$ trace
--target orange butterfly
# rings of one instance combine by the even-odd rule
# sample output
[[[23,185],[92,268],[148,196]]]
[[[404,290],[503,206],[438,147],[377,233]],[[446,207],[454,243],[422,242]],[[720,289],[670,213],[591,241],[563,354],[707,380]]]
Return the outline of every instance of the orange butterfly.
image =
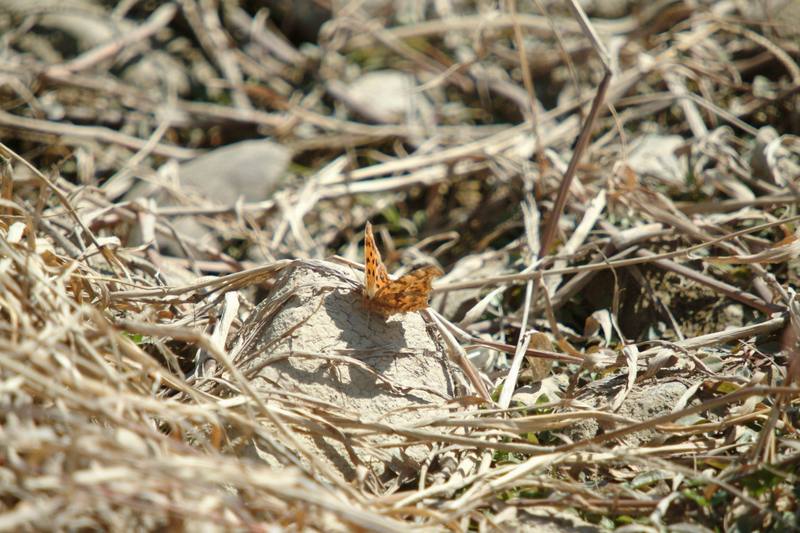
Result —
[[[387,271],[375,242],[371,224],[367,222],[365,230],[365,279],[363,292],[365,299],[365,306],[369,309],[386,317],[396,314],[421,310],[428,307],[428,300],[432,287],[432,280],[444,274],[442,270],[435,266],[427,266],[416,269],[396,280],[390,279]]]

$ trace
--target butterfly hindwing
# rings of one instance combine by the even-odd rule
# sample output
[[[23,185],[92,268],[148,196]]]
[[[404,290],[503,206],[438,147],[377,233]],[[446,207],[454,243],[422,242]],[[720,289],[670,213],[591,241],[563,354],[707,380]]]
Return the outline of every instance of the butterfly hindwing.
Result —
[[[437,266],[427,266],[415,270],[395,280],[391,281],[377,292],[371,303],[372,309],[386,316],[398,313],[417,311],[427,308],[429,295],[432,289],[432,280],[444,274]]]
[[[387,284],[389,281],[388,273],[382,261],[380,253],[375,242],[371,224],[367,222],[365,230],[365,292],[367,297],[373,298],[379,289]]]

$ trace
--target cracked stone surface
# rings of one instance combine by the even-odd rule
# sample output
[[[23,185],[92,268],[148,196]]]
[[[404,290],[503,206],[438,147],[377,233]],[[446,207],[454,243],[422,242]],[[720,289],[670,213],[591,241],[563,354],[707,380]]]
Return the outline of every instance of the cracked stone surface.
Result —
[[[455,396],[454,369],[448,360],[435,327],[424,320],[421,313],[410,313],[384,318],[365,310],[361,298],[361,274],[340,265],[318,261],[295,261],[279,275],[270,294],[248,317],[232,350],[235,363],[265,399],[296,394],[300,401],[311,401],[336,406],[330,410],[350,419],[404,426],[445,414],[444,403]],[[355,478],[357,464],[366,466],[379,478],[418,471],[430,451],[426,445],[375,449],[377,445],[400,441],[402,437],[380,433],[356,439],[329,430],[326,435],[297,433],[305,445],[347,479]],[[262,459],[275,465],[275,459],[261,449],[255,452]]]
[[[633,421],[641,421],[670,413],[678,401],[687,391],[691,384],[687,379],[673,378],[659,382],[649,381],[645,383],[639,383],[632,389],[615,414],[619,415]],[[590,384],[576,399],[596,408],[606,408],[625,385],[627,377],[624,373],[599,380]],[[573,441],[591,438],[602,432],[618,429],[618,424],[596,419],[588,419],[575,424],[565,431]],[[648,429],[626,435],[620,440],[620,444],[631,448],[659,443],[660,434],[654,430]]]

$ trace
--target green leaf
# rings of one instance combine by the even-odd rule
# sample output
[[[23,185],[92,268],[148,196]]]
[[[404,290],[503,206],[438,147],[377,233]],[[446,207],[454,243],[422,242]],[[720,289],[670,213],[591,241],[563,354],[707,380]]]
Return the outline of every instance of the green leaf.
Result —
[[[710,502],[700,493],[692,489],[686,489],[682,491],[683,496],[692,501],[701,507],[710,507]]]

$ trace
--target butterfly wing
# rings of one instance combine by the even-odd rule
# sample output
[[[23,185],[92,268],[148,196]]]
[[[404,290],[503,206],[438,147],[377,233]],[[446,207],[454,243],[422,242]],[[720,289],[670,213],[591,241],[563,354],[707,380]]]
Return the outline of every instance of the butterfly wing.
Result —
[[[376,312],[388,317],[394,314],[417,311],[427,308],[429,296],[432,289],[432,281],[443,274],[442,270],[435,266],[427,266],[415,270],[395,280],[391,280],[377,291],[374,297],[369,302],[369,307]]]
[[[364,285],[365,291],[365,295],[371,300],[380,289],[389,283],[388,273],[382,261],[381,256],[376,244],[373,233],[371,224],[367,221],[365,231],[365,240],[364,244],[365,248],[365,281]]]

